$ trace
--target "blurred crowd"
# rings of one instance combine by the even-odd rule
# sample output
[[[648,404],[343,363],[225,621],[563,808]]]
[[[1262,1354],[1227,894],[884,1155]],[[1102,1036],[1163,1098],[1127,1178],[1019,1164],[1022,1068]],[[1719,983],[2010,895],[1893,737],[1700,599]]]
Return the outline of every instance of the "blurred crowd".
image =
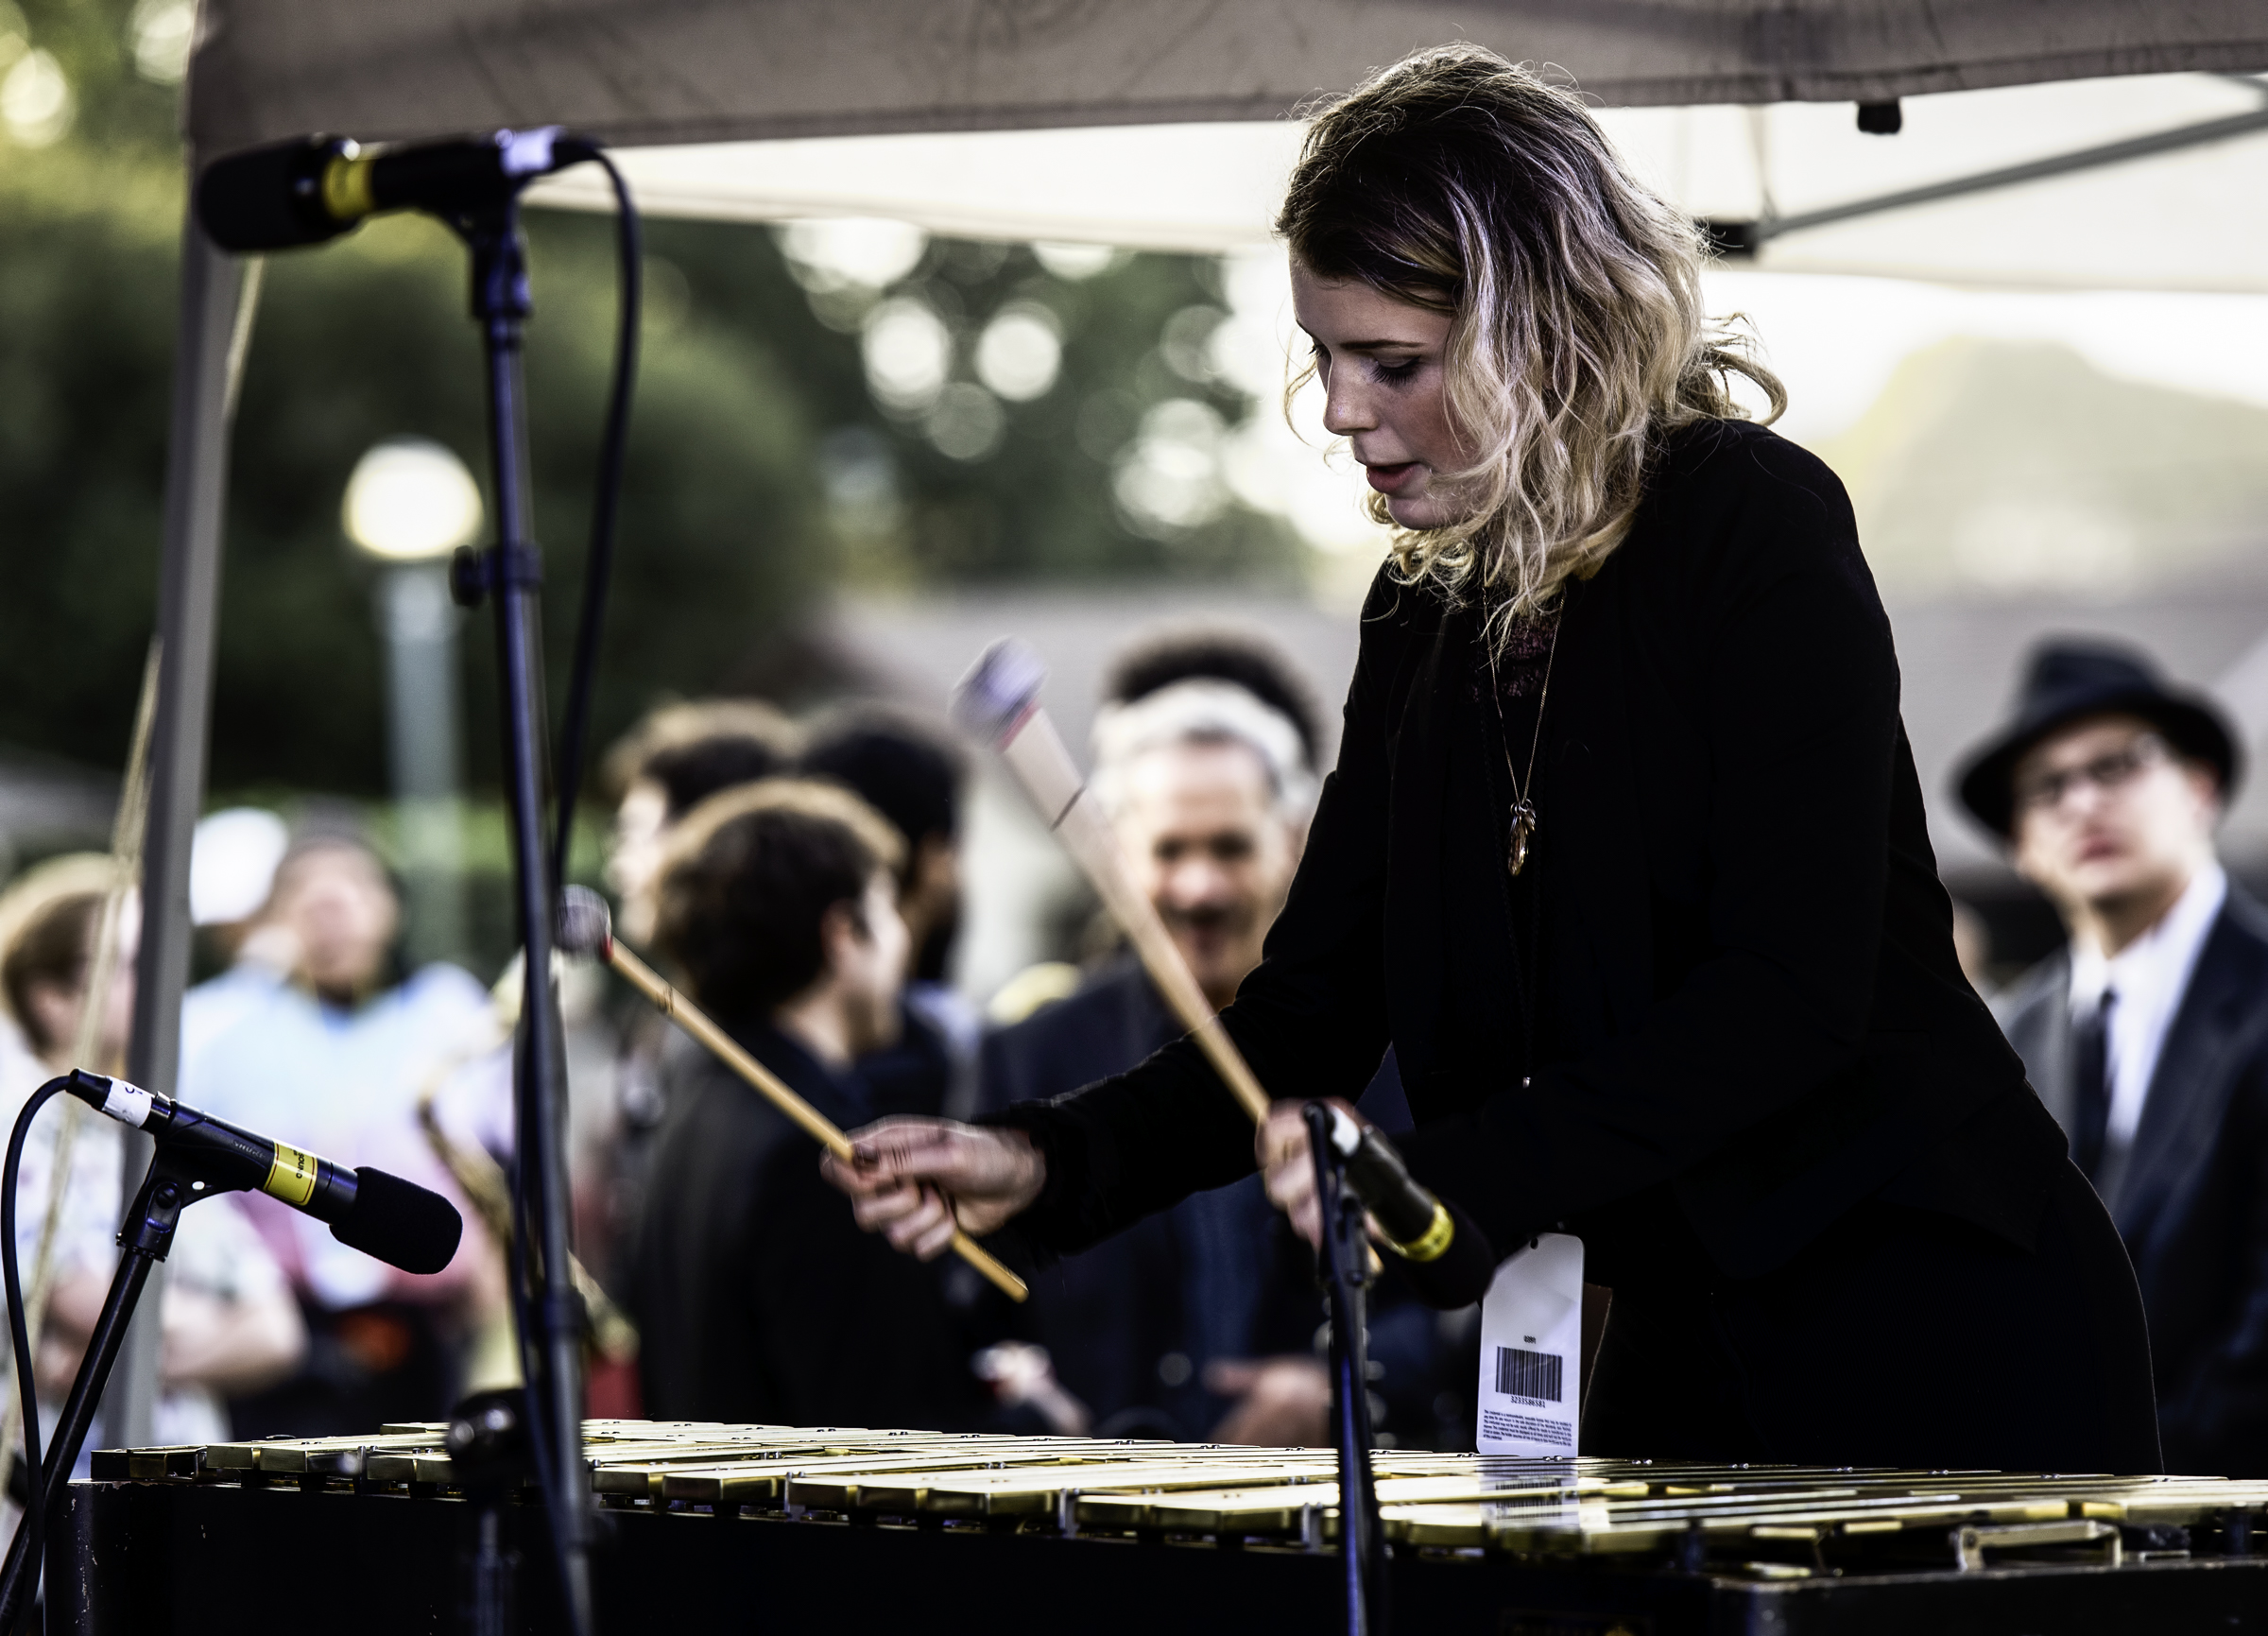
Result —
[[[918,1263],[861,1231],[818,1173],[816,1145],[714,1058],[597,969],[563,967],[575,1230],[579,1257],[610,1300],[590,1352],[593,1411],[666,1419],[1054,1432],[1279,1444],[1325,1442],[1329,1396],[1312,1255],[1269,1207],[1256,1177],[1192,1198],[1081,1255],[1036,1266],[1005,1232],[994,1247],[1030,1280],[1031,1300],[1012,1305],[957,1259]],[[237,810],[206,820],[197,864],[201,891],[229,905],[215,935],[226,968],[190,991],[181,1019],[180,1099],[350,1165],[374,1164],[456,1197],[469,1227],[455,1262],[427,1278],[394,1272],[264,1196],[226,1196],[186,1212],[163,1291],[163,1442],[358,1430],[441,1414],[461,1393],[516,1378],[501,1249],[478,1208],[511,1166],[510,1040],[524,987],[517,960],[491,987],[454,965],[404,966],[402,884],[352,824]],[[2068,946],[1990,1002],[2128,1243],[2151,1318],[2167,1461],[2173,1470],[2268,1473],[2268,918],[2216,860],[2214,829],[2242,769],[2241,746],[2209,702],[2167,685],[2145,655],[2064,641],[2038,652],[2011,721],[1972,754],[1955,793],[2063,916]],[[963,903],[964,754],[940,728],[883,706],[845,706],[799,722],[755,701],[713,699],[657,709],[607,756],[600,783],[614,813],[604,876],[621,936],[789,1086],[845,1129],[900,1113],[977,1119],[1124,1071],[1181,1031],[1150,978],[1108,925],[978,1002],[952,983]],[[1293,880],[1326,769],[1311,685],[1264,635],[1224,627],[1137,640],[1109,666],[1091,741],[1091,787],[1208,1002],[1225,1007],[1255,966]],[[30,868],[0,894],[0,1090],[8,1110],[64,1067],[122,1071],[139,916],[106,857],[77,853]],[[109,1279],[124,1182],[115,1126],[47,1114],[26,1156],[17,1244],[26,1275],[49,1240],[38,1385],[60,1401]],[[1388,1273],[1375,1296],[1369,1352],[1381,1435],[1404,1446],[1471,1447],[1478,1313],[1427,1310]],[[1391,1051],[1360,1106],[1389,1135],[1409,1121]],[[102,949],[115,955],[99,1018],[87,1011]]]

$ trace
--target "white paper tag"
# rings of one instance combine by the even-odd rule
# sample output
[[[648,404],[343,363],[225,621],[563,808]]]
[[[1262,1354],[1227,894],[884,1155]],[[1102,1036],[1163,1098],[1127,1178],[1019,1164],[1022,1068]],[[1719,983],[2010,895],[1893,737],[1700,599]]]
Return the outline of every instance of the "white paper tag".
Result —
[[[1476,1448],[1481,1454],[1527,1457],[1567,1457],[1576,1455],[1580,1408],[1580,1357],[1583,1296],[1583,1244],[1576,1235],[1547,1232],[1500,1265],[1483,1303]]]

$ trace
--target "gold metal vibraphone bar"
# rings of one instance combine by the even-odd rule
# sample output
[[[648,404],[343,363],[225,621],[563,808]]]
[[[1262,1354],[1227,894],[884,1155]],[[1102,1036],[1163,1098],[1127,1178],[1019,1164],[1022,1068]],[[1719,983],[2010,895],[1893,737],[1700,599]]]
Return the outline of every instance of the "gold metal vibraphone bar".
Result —
[[[1592,1458],[1538,1462],[1384,1449],[1373,1458],[1387,1539],[1421,1553],[1546,1560],[1603,1558],[1771,1578],[1870,1570],[1971,1570],[2008,1561],[2119,1561],[2185,1552],[2241,1557],[2268,1540],[2268,1483],[2208,1478],[1780,1467],[1723,1467]],[[833,1428],[593,1421],[584,1431],[593,1490],[604,1506],[624,1509],[782,1516],[1316,1548],[1336,1535],[1337,1472],[1331,1451]],[[378,1435],[97,1453],[95,1480],[273,1486],[446,1497],[456,1486],[440,1422],[387,1425]]]

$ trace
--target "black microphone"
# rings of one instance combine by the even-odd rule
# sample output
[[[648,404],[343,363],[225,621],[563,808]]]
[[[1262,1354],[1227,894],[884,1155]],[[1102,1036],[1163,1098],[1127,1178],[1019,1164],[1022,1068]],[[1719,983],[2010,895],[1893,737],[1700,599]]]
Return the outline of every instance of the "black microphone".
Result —
[[[1332,1145],[1344,1160],[1348,1185],[1364,1202],[1400,1261],[1416,1294],[1429,1306],[1451,1311],[1482,1300],[1492,1281],[1498,1261],[1486,1235],[1460,1208],[1437,1197],[1412,1179],[1400,1156],[1376,1128],[1360,1124],[1334,1106],[1332,1111]]]
[[[71,1076],[71,1094],[112,1119],[147,1133],[174,1159],[195,1195],[241,1190],[257,1190],[330,1225],[335,1239],[414,1275],[438,1273],[453,1260],[462,1235],[462,1217],[446,1197],[375,1168],[352,1169],[220,1121],[175,1100],[119,1080],[79,1071]]]
[[[348,232],[372,214],[417,208],[450,215],[508,198],[532,179],[593,156],[595,145],[552,126],[481,137],[368,148],[349,139],[318,134],[223,156],[204,167],[195,191],[198,220],[213,242],[232,252],[264,251],[320,243]]]

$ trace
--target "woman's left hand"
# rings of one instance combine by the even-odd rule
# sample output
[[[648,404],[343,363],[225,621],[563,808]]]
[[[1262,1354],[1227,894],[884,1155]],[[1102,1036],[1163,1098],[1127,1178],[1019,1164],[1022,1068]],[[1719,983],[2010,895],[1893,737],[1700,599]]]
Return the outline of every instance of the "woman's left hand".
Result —
[[[1269,1200],[1285,1213],[1296,1231],[1313,1248],[1320,1248],[1320,1219],[1314,1182],[1314,1167],[1303,1113],[1305,1100],[1277,1100],[1256,1134],[1256,1159],[1263,1174]],[[1352,1105],[1340,1098],[1328,1098],[1327,1102],[1362,1125],[1363,1120]]]

